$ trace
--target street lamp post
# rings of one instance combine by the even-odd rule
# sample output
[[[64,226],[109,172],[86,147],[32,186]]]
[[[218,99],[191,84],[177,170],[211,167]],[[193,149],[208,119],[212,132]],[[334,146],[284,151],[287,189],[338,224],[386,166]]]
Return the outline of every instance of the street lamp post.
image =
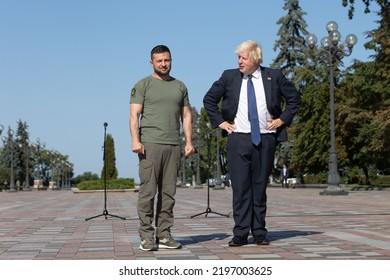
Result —
[[[29,174],[29,154],[30,150],[29,145],[29,141],[30,140],[26,139],[26,171],[25,184],[25,188],[28,190],[30,190],[30,186],[29,179],[30,181]]]
[[[42,147],[44,150],[45,146],[45,142],[40,142],[42,141],[38,138],[36,143],[33,145],[35,148],[37,153],[36,160],[36,169],[33,188],[37,190],[38,190],[41,188],[43,188],[43,182],[41,169],[41,165],[40,160],[41,160],[40,155]]]
[[[335,117],[334,94],[334,63],[340,60],[345,56],[349,56],[352,52],[353,47],[357,42],[357,38],[354,34],[350,34],[345,38],[345,43],[349,49],[345,50],[343,45],[338,45],[341,38],[341,34],[338,30],[338,26],[336,22],[332,21],[327,24],[326,28],[328,32],[328,36],[322,38],[321,43],[322,48],[318,53],[319,58],[328,63],[329,67],[330,95],[330,133],[331,139],[329,155],[329,161],[328,165],[329,169],[328,176],[328,187],[324,190],[320,192],[320,195],[348,195],[348,193],[340,183],[340,177],[338,172],[337,157],[335,138]],[[317,37],[313,34],[309,34],[305,41],[312,50],[317,42]]]
[[[59,185],[57,186],[61,189],[63,189],[65,185],[65,165],[66,163],[64,159],[62,159],[60,163],[61,176],[61,180]]]
[[[56,188],[57,185],[58,187],[57,166],[57,158],[55,153],[53,150],[48,152],[48,153],[51,157],[50,162],[50,172],[51,170],[50,175],[51,173],[49,184],[49,189],[52,190]]]
[[[69,162],[65,162],[65,186],[63,187],[68,188],[70,188],[70,178],[71,166]]]

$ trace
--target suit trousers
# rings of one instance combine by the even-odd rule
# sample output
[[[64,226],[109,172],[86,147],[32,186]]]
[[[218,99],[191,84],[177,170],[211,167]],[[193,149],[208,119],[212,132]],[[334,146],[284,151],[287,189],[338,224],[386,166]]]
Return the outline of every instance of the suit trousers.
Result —
[[[261,135],[261,142],[257,147],[252,143],[250,133],[233,133],[228,136],[228,161],[233,193],[233,216],[235,224],[233,230],[234,236],[239,236],[244,239],[248,238],[250,231],[254,237],[262,238],[266,236],[267,232],[265,219],[267,208],[267,197],[266,190],[269,178],[273,165],[276,146],[276,139],[275,134],[270,133]]]
[[[145,154],[139,154],[139,166],[140,188],[138,195],[138,202],[137,209],[140,223],[139,234],[141,238],[146,238],[155,236],[161,238],[170,233],[170,229],[173,225],[174,221],[173,209],[175,204],[175,200],[178,165],[180,161],[180,145],[165,145],[149,143],[144,143],[145,149]],[[153,221],[155,215],[155,221],[156,231],[153,225]],[[157,198],[156,207],[155,206],[155,198]]]

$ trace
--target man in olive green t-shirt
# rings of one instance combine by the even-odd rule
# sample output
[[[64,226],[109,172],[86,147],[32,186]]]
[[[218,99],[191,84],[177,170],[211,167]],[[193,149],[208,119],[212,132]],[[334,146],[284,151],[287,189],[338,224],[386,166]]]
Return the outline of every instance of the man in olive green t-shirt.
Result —
[[[186,156],[190,155],[195,152],[192,142],[192,122],[187,88],[184,83],[170,76],[171,64],[171,54],[169,48],[160,44],[152,49],[150,62],[154,70],[153,74],[137,82],[131,91],[130,104],[130,116],[129,120],[132,143],[131,151],[138,153],[139,163],[140,188],[137,209],[140,222],[139,233],[141,239],[140,250],[151,251],[161,248],[179,249],[182,245],[172,238],[170,231],[174,221],[173,210],[175,199],[178,165],[180,158],[180,121],[181,121],[186,140],[185,151]],[[153,202],[157,196],[156,212]],[[156,230],[152,225],[155,216]]]

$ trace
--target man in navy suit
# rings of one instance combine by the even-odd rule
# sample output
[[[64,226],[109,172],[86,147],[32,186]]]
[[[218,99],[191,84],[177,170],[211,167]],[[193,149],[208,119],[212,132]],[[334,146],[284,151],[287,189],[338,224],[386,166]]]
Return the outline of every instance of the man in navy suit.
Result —
[[[287,140],[286,126],[290,125],[301,103],[301,99],[299,94],[292,83],[285,78],[281,71],[261,66],[262,60],[262,50],[258,43],[251,41],[245,41],[236,48],[235,52],[238,56],[238,69],[232,69],[224,71],[220,79],[213,83],[203,100],[204,107],[209,116],[212,128],[219,128],[223,130],[223,135],[228,135],[227,149],[229,169],[232,184],[233,196],[233,216],[235,224],[233,230],[234,238],[229,242],[229,246],[241,246],[247,244],[250,232],[253,237],[253,242],[258,245],[268,245],[266,222],[267,199],[266,188],[274,160],[274,155],[278,142]],[[282,111],[281,105],[283,98],[286,103]],[[221,110],[219,104],[222,99]]]

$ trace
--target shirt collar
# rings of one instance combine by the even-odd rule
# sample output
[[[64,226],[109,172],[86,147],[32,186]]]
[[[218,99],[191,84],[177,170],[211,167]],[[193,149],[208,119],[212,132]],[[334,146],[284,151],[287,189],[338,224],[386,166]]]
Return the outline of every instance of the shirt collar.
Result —
[[[260,67],[259,66],[255,72],[251,74],[254,78],[259,79],[261,75]],[[246,79],[248,76],[249,75],[246,75]]]

